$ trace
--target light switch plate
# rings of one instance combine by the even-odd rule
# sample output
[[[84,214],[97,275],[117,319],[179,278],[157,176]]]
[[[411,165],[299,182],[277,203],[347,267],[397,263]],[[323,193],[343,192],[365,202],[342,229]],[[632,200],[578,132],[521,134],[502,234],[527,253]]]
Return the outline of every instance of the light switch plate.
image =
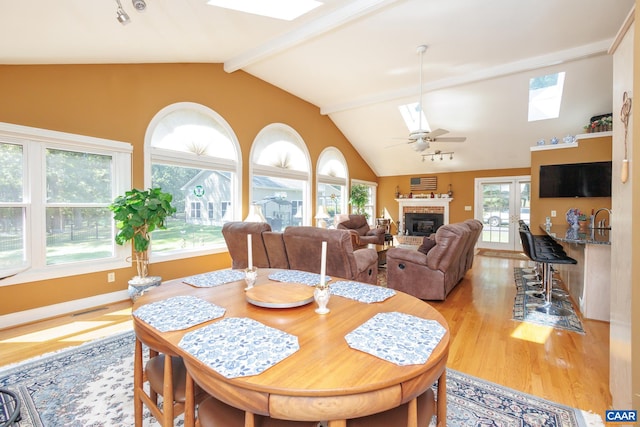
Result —
[[[556,217],[557,215],[557,214],[556,210],[551,210],[551,217]]]
[[[464,209],[466,211],[471,211],[472,209],[472,207],[470,206],[465,206]]]

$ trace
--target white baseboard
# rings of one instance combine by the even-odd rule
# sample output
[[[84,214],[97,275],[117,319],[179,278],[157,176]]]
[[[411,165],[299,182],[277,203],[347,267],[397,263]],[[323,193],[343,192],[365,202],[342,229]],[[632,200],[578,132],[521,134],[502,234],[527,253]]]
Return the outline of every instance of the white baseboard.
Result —
[[[67,314],[129,299],[127,290],[119,291],[66,302],[24,311],[9,314],[0,316],[0,324],[2,328],[6,328]]]

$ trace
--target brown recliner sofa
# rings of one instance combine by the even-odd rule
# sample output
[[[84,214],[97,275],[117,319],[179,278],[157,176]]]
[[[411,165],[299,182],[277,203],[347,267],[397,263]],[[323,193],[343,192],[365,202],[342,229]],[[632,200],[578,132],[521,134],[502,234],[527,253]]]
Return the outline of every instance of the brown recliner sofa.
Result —
[[[270,267],[270,264],[265,246],[263,240],[262,233],[271,231],[270,225],[266,223],[256,222],[226,222],[222,228],[222,234],[225,240],[230,255],[232,259],[232,269],[243,269],[248,267],[248,249],[247,245],[248,241],[247,237],[248,233],[252,235],[252,261],[254,266],[265,268]]]
[[[433,235],[424,238],[421,250],[405,248],[390,248],[387,252],[387,275],[388,287],[404,292],[425,300],[444,300],[449,293],[460,281],[473,264],[474,249],[482,229],[482,223],[474,219],[459,223],[442,225]]]
[[[385,237],[385,228],[370,228],[365,216],[360,214],[352,214],[339,219],[336,228],[339,229],[349,230],[353,235],[355,245],[359,247],[374,244],[383,245]]]
[[[253,264],[259,267],[291,269],[320,273],[322,241],[327,241],[326,275],[373,284],[377,283],[377,251],[368,248],[354,249],[350,232],[346,230],[327,229],[305,226],[289,226],[282,232],[273,232],[267,223],[228,222],[223,227],[223,234],[232,259],[232,268],[247,268],[247,234],[252,233]]]
[[[354,249],[350,232],[346,230],[328,229],[304,226],[287,227],[282,234],[291,269],[319,273],[320,269],[322,241],[327,241],[326,275],[338,277],[376,285],[378,256],[376,251],[370,248]]]

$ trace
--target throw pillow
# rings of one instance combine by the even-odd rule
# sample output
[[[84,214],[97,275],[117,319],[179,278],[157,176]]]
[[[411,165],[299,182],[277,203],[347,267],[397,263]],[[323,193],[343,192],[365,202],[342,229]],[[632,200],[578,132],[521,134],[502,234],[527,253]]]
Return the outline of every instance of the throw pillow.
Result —
[[[436,244],[435,240],[431,239],[427,237],[423,239],[423,241],[422,245],[418,247],[418,251],[427,255],[428,253]]]

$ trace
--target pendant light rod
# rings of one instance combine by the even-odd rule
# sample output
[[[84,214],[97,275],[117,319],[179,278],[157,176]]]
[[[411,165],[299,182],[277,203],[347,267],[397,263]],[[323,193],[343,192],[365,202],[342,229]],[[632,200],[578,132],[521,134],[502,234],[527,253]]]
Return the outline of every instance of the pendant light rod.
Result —
[[[420,76],[419,83],[420,81],[419,94],[419,131],[423,130],[422,126],[422,122],[421,120],[423,112],[422,102],[423,76],[423,54],[427,49],[427,45],[421,45],[417,47],[417,52],[420,56]]]

